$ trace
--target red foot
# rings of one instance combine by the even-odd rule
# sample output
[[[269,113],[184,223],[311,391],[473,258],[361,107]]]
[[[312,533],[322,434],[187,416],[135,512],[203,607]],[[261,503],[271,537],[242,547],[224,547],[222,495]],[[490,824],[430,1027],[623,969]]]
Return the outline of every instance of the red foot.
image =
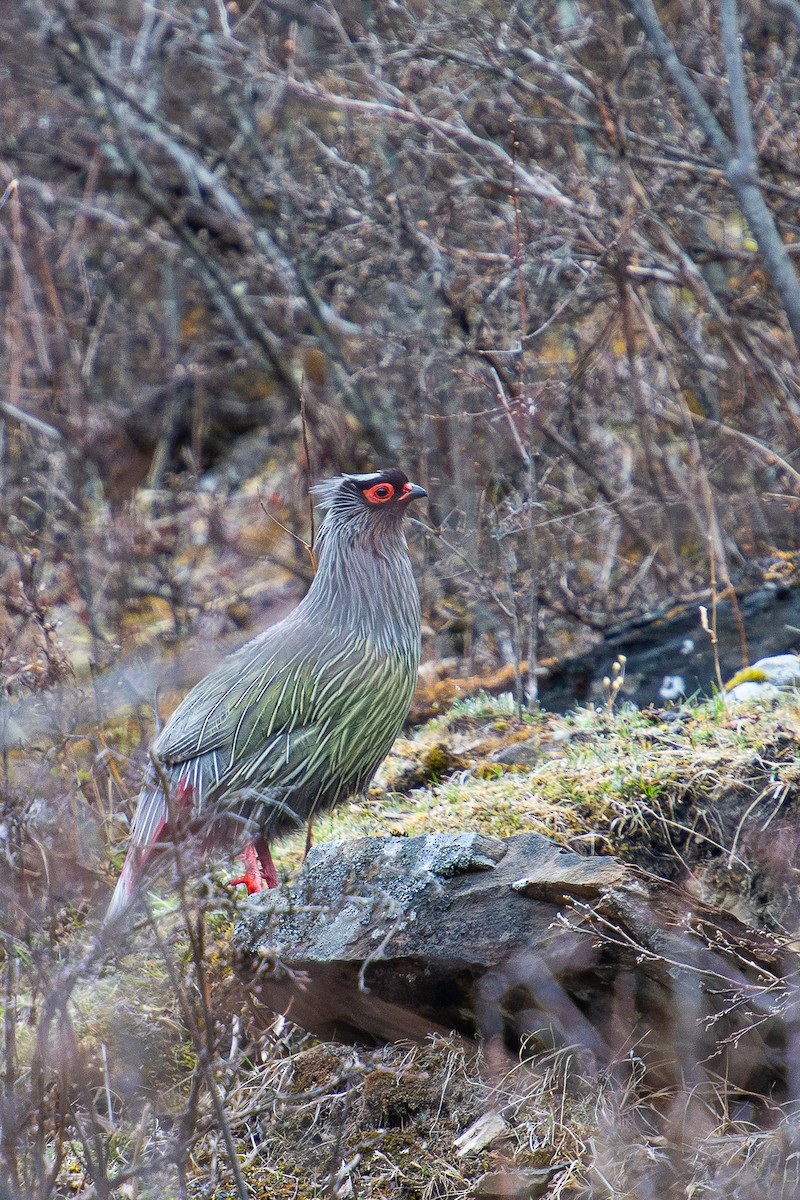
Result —
[[[230,881],[230,886],[245,884],[249,896],[266,889],[278,886],[278,878],[276,869],[271,856],[268,843],[263,838],[256,838],[238,857],[244,861],[245,867],[244,875]]]

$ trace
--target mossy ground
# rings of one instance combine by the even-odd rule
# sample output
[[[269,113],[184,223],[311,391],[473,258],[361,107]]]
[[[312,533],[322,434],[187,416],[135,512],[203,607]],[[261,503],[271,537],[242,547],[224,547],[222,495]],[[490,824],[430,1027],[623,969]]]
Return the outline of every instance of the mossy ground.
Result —
[[[776,708],[758,706],[729,710],[717,699],[656,712],[583,710],[563,717],[543,712],[521,718],[495,709],[489,699],[439,717],[396,745],[365,802],[346,804],[314,824],[315,841],[390,833],[410,836],[427,832],[473,830],[499,837],[534,830],[581,854],[609,854],[670,879],[688,883],[710,902],[732,904],[756,923],[779,921],[777,910],[771,910],[761,866],[747,859],[747,848],[756,833],[795,824],[800,796],[800,765],[797,754],[800,720],[793,701]],[[287,873],[297,869],[305,844],[296,838],[280,847],[280,867]],[[429,781],[405,793],[393,790],[410,776]],[[441,771],[448,755],[451,769]]]

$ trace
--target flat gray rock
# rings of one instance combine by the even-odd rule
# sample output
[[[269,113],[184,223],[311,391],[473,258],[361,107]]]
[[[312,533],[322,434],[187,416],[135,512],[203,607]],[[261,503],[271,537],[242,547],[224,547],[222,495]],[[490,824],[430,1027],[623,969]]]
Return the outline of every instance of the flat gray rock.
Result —
[[[784,979],[788,961],[786,948],[723,911],[704,905],[682,890],[628,867],[616,858],[579,856],[532,832],[504,839],[463,832],[415,837],[378,837],[318,845],[291,884],[253,897],[234,934],[243,972],[258,1002],[324,1038],[374,1043],[456,1032],[533,1053],[567,1047],[597,1066],[638,1061],[658,1087],[688,1081],[699,1087],[706,1077],[705,1062],[742,1088],[762,1091],[781,1086],[788,1035]]]
[[[256,952],[320,962],[339,960],[356,961],[421,953],[433,959],[465,958],[479,966],[494,960],[499,950],[510,951],[537,932],[543,935],[555,912],[527,903],[523,895],[528,877],[561,881],[559,896],[570,878],[581,879],[596,891],[620,880],[620,864],[610,858],[582,858],[533,833],[502,840],[472,833],[435,834],[409,838],[387,836],[321,844],[313,848],[295,881],[287,887],[253,897],[252,912],[245,917],[237,937],[238,944]],[[490,902],[498,919],[487,925],[476,918]],[[379,957],[376,953],[377,942],[386,943]],[[496,906],[502,901],[503,921]]]

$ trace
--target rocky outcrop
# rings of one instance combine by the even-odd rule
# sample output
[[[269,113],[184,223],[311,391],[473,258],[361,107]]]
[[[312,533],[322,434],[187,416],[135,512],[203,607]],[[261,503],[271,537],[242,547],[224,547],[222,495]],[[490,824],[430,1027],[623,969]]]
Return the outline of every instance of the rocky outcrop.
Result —
[[[710,605],[707,597],[694,603],[673,606],[658,614],[646,616],[606,633],[604,640],[586,654],[555,663],[539,686],[539,700],[545,709],[564,712],[578,703],[605,703],[607,696],[602,680],[611,674],[613,661],[621,655],[626,659],[624,684],[620,697],[642,707],[679,701],[694,694],[711,695],[717,684],[712,641],[701,625],[699,604]],[[797,629],[800,624],[800,588],[771,583],[738,598],[738,606],[747,636],[750,660],[784,654],[798,645]],[[726,681],[742,668],[742,649],[738,616],[729,598],[719,602],[716,613],[716,636],[722,679]]]
[[[243,971],[260,1003],[325,1038],[372,1043],[453,1031],[530,1055],[569,1047],[587,1068],[624,1070],[646,1075],[652,1087],[701,1087],[708,1078],[726,1078],[730,1091],[763,1095],[782,1086],[785,1048],[791,1039],[793,998],[786,980],[798,962],[778,941],[743,924],[727,912],[696,902],[687,892],[627,866],[612,857],[581,857],[532,832],[502,839],[467,833],[406,838],[378,837],[316,846],[292,885],[254,897],[235,934]]]

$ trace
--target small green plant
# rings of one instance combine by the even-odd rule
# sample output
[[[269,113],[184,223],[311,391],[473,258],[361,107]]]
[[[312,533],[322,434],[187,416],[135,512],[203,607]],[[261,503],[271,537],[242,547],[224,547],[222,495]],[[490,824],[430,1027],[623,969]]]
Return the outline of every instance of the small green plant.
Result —
[[[516,709],[516,702],[512,692],[506,692],[496,696],[482,691],[455,701],[452,708],[452,715],[457,716],[467,716],[483,719],[499,716],[515,715]]]

